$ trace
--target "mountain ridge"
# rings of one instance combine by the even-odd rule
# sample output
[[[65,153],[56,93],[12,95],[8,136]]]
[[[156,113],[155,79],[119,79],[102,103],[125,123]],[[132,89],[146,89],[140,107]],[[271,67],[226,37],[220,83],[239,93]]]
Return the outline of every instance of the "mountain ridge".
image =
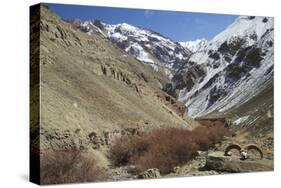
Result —
[[[266,17],[239,16],[236,21],[212,39],[204,50],[193,54],[190,58],[188,64],[192,63],[197,66],[196,70],[200,70],[202,76],[192,77],[187,77],[191,73],[197,73],[186,66],[178,71],[173,78],[168,90],[173,92],[177,96],[179,100],[185,103],[188,109],[188,113],[193,117],[202,117],[206,116],[211,117],[211,114],[218,114],[215,116],[226,116],[227,113],[242,105],[261,92],[272,85],[273,79],[273,71],[274,41],[273,34],[274,30],[272,18]],[[189,88],[185,86],[189,84]]]
[[[191,55],[191,51],[186,48],[182,47],[178,42],[173,41],[159,33],[151,30],[137,27],[126,23],[114,24],[107,24],[102,22],[98,20],[89,21],[81,22],[79,28],[91,35],[92,32],[97,32],[101,33],[119,47],[135,57],[141,61],[153,67],[157,72],[160,68],[164,72],[171,77],[176,68],[180,66]]]

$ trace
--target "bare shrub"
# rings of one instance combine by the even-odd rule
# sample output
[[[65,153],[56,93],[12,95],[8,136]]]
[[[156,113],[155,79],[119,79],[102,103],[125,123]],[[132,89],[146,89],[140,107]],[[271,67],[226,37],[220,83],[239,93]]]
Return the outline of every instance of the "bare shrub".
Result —
[[[209,132],[206,127],[200,127],[196,128],[196,129],[192,131],[192,136],[193,134],[192,138],[193,142],[197,144],[199,146],[200,150],[208,150],[208,149],[213,143],[210,142],[210,136]]]
[[[134,161],[131,162],[136,165],[137,172],[143,171],[149,168],[158,168],[162,174],[166,174],[172,171],[175,166],[184,164],[187,161],[191,159],[195,156],[198,146],[190,141],[192,141],[188,138],[179,137],[181,135],[174,134],[169,137],[163,136],[160,142],[153,142],[149,151],[145,153]],[[178,131],[174,133],[179,133]]]
[[[143,136],[136,135],[132,136],[126,136],[122,137],[119,139],[117,139],[110,149],[110,156],[109,156],[111,160],[115,166],[119,166],[124,165],[128,163],[133,160],[147,151],[149,144],[149,140],[147,140],[147,136]]]
[[[94,158],[85,157],[83,151],[75,148],[70,149],[54,150],[50,150],[44,151],[41,155],[41,161],[40,168],[41,174],[40,176],[41,184],[50,184],[71,183],[79,182],[98,181],[105,180],[109,177],[104,169],[98,167],[97,163]]]
[[[175,166],[181,165],[192,159],[196,156],[198,150],[206,150],[223,139],[223,137],[229,134],[227,129],[222,126],[216,126],[204,127],[199,127],[192,131],[184,129],[169,128],[163,129],[157,129],[139,136],[130,136],[122,137],[113,144],[110,149],[110,158],[114,165],[119,166],[129,164],[135,165],[134,174],[150,168],[158,168],[163,175],[171,172]]]

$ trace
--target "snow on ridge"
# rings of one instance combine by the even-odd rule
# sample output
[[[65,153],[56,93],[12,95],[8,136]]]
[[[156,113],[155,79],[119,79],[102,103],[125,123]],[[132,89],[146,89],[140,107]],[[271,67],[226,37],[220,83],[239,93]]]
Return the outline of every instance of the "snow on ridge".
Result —
[[[215,46],[221,45],[224,41],[226,41],[230,40],[235,37],[245,37],[245,35],[248,39],[249,45],[251,45],[256,41],[260,39],[262,35],[267,31],[265,30],[272,28],[273,26],[273,18],[269,17],[253,16],[239,16],[236,20],[223,31],[214,37],[210,42],[211,44],[215,44]]]
[[[118,24],[117,23],[116,28],[118,28],[123,32],[127,33],[131,33],[138,32],[138,29],[136,27],[126,23],[120,23],[122,24]]]
[[[192,41],[179,42],[180,45],[186,48],[192,52],[194,53],[201,50],[205,47],[207,46],[208,42],[205,38],[201,38],[203,39],[199,39]]]
[[[143,47],[136,43],[132,43],[132,44],[124,50],[129,53],[131,52],[129,51],[133,51],[135,56],[136,56],[137,59],[149,65],[156,71],[158,71],[158,66],[153,60],[149,58],[149,53],[146,52],[143,48]]]
[[[154,63],[154,61],[150,59],[149,60],[149,56],[148,54],[140,45],[136,43],[132,43],[130,46],[125,49],[126,52],[130,52],[128,51],[133,50],[137,56],[137,57],[139,60],[151,63]]]
[[[121,35],[121,34],[117,32],[110,35],[110,36],[115,39],[123,41],[128,39],[127,38],[127,37],[123,35]]]

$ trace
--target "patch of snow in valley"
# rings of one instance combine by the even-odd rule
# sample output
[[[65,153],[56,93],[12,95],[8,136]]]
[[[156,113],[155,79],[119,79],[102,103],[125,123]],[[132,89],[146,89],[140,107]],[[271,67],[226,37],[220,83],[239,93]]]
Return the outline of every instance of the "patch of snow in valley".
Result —
[[[239,125],[244,122],[250,117],[248,116],[244,116],[242,117],[241,117],[237,119],[232,123],[235,125]]]

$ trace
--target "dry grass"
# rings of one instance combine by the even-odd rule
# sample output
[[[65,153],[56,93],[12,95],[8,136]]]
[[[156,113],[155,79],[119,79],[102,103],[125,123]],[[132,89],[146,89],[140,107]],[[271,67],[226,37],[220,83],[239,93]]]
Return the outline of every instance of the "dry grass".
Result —
[[[96,181],[100,181],[108,179],[108,176],[105,169],[98,167],[97,163],[94,158],[85,157],[83,151],[75,148],[70,149],[56,150],[52,150],[44,151],[41,155],[41,163],[40,167],[41,175],[40,179],[42,184],[53,184],[68,183],[83,182]]]
[[[209,127],[199,127],[192,131],[181,129],[171,128],[154,130],[148,133],[143,134],[139,136],[130,136],[122,137],[113,144],[110,149],[110,159],[114,165],[119,166],[129,164],[135,165],[136,168],[134,172],[135,173],[151,168],[158,168],[163,175],[171,172],[175,166],[181,165],[192,159],[196,156],[198,150],[205,150],[222,140],[224,136],[228,136],[229,134],[228,130],[222,126],[211,126]]]

